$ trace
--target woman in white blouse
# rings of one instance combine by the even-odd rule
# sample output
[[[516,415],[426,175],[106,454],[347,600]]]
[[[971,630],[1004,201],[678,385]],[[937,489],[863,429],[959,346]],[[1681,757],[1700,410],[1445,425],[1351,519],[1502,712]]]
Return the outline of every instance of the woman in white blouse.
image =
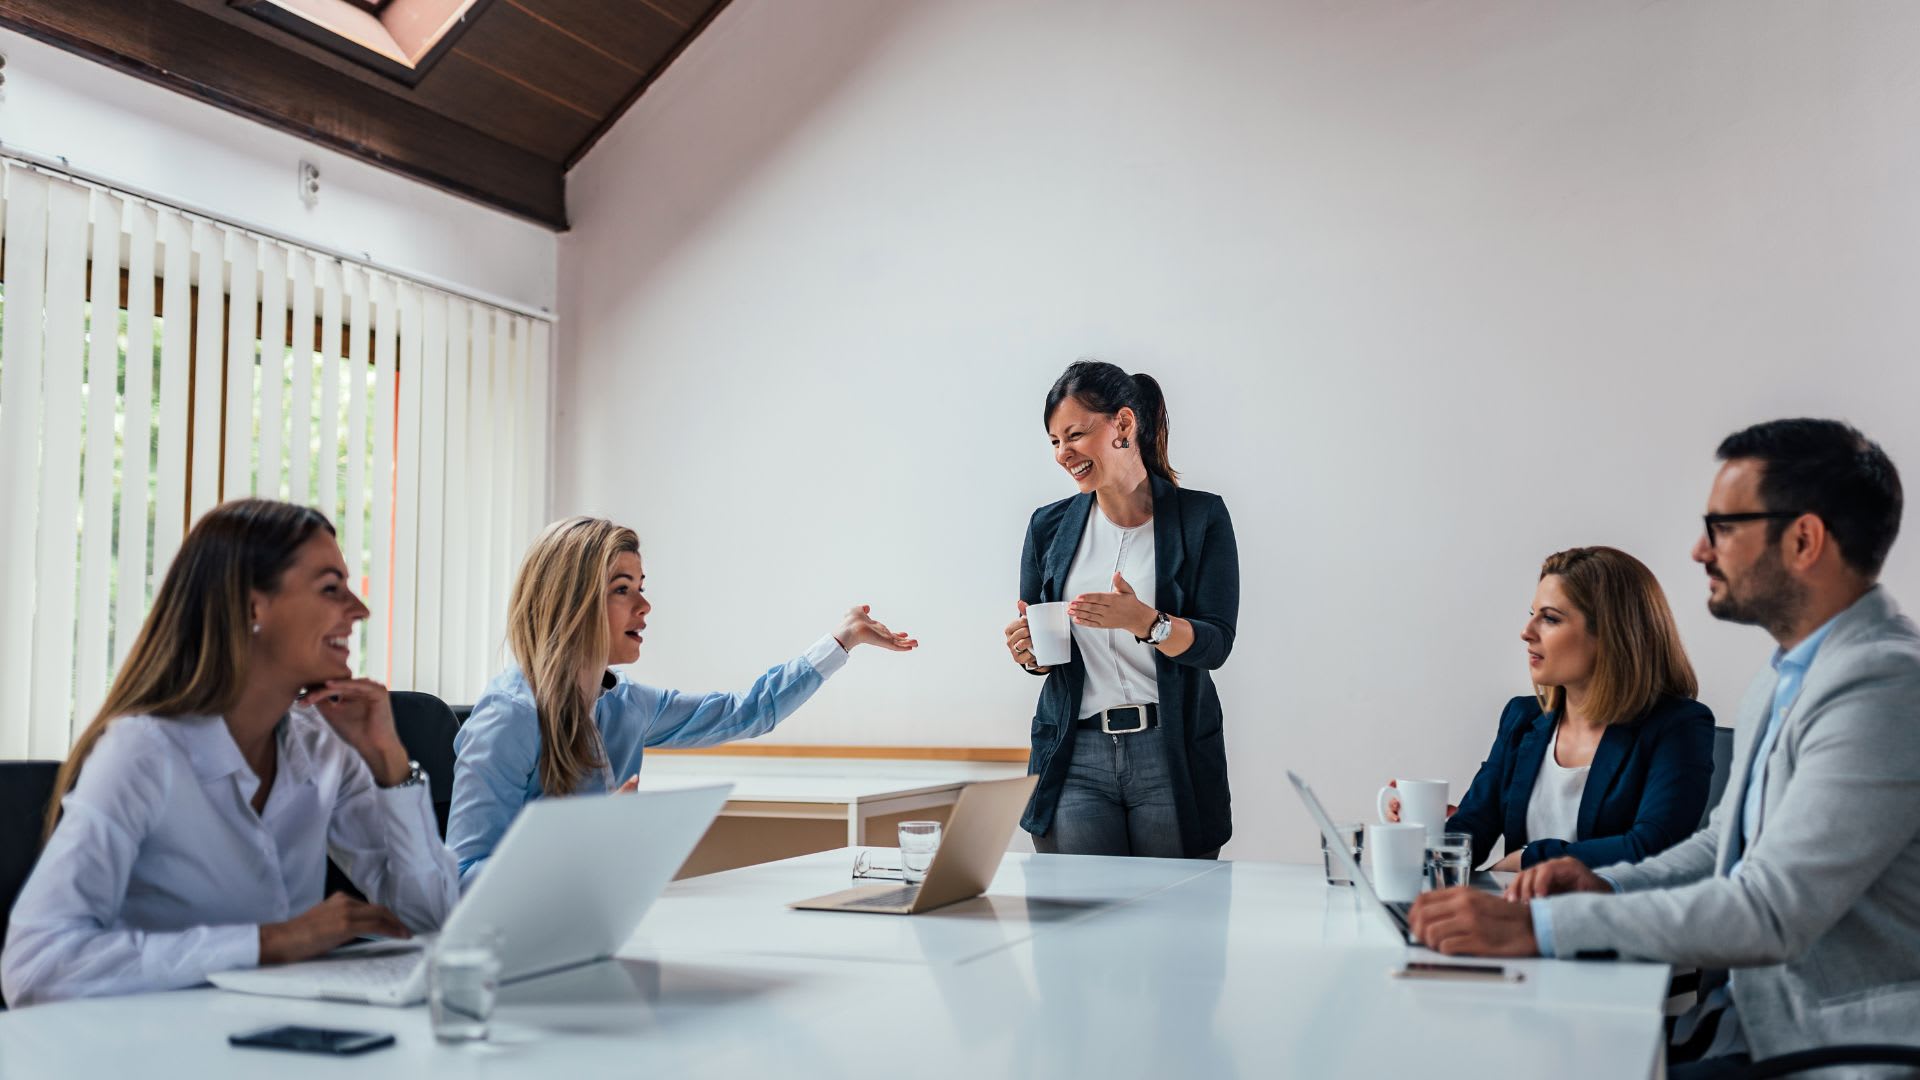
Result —
[[[398,740],[384,686],[351,675],[347,640],[369,611],[353,593],[332,525],[316,510],[253,498],[222,504],[197,522],[175,558],[101,711],[81,735],[59,775],[43,853],[18,899],[0,960],[0,987],[11,1005],[193,986],[217,971],[308,959],[368,933],[400,937],[437,928],[458,898],[456,863],[438,838],[424,775]],[[373,903],[322,894],[328,851]]]

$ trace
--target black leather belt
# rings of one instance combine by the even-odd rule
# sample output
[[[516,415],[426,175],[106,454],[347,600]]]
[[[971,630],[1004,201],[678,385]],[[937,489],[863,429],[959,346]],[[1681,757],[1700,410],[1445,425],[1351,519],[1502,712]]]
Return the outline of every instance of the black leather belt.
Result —
[[[1159,726],[1158,710],[1155,704],[1114,707],[1081,719],[1075,725],[1076,729],[1096,730],[1109,734],[1124,734],[1135,733]]]

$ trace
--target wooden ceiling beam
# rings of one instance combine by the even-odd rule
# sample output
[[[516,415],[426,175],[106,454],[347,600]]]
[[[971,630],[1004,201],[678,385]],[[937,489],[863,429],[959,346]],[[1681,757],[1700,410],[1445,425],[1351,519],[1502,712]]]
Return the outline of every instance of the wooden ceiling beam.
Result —
[[[461,196],[558,229],[565,229],[564,166],[288,50],[262,48],[260,37],[173,0],[0,0],[0,24],[80,55]]]

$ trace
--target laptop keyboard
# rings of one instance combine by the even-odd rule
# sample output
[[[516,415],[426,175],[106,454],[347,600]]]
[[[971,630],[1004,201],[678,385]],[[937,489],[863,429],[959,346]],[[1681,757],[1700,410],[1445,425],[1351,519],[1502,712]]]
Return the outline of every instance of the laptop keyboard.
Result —
[[[890,908],[910,905],[917,896],[921,886],[916,885],[894,889],[868,897],[848,901],[839,906],[850,908]]]
[[[290,981],[313,987],[322,992],[373,992],[401,987],[413,977],[425,958],[420,950],[408,950],[391,954],[317,961],[287,966],[274,972]]]

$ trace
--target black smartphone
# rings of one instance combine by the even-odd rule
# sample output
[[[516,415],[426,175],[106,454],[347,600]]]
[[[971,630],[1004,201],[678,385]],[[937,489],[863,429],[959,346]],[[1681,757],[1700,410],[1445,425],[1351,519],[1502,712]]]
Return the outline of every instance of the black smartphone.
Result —
[[[393,1035],[385,1033],[316,1028],[292,1025],[283,1025],[229,1036],[230,1045],[338,1055],[353,1055],[392,1045],[396,1042]]]
[[[1504,982],[1524,982],[1524,972],[1499,965],[1464,963],[1444,963],[1409,961],[1403,967],[1392,972],[1395,977],[1417,979],[1468,980]]]

